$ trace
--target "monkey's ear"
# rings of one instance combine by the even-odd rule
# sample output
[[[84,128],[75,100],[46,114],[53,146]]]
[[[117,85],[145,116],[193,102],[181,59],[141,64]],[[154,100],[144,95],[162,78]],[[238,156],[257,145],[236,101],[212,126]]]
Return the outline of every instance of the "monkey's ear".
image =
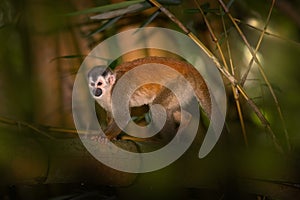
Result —
[[[106,81],[111,85],[113,85],[115,83],[116,79],[115,74],[111,73],[110,72],[107,76]]]

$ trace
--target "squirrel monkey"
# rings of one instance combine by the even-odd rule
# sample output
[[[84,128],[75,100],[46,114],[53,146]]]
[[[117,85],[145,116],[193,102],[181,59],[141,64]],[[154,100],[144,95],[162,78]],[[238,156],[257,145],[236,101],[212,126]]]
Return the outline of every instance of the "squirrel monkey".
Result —
[[[121,77],[129,71],[144,64],[159,65],[164,65],[176,70],[178,73],[170,73],[167,74],[164,70],[156,69],[155,76],[151,75],[150,79],[154,82],[159,81],[164,84],[151,83],[147,83],[136,89],[130,97],[129,104],[130,108],[146,105],[159,104],[165,108],[167,116],[167,122],[183,123],[181,118],[182,110],[176,96],[166,86],[171,85],[181,94],[180,98],[183,98],[184,104],[188,104],[195,94],[198,101],[207,116],[210,117],[211,113],[211,102],[209,92],[206,84],[203,78],[197,70],[189,63],[172,58],[158,57],[145,57],[130,62],[126,62],[116,67],[113,71],[106,66],[96,66],[89,71],[87,76],[89,89],[92,96],[100,105],[103,108],[107,111],[108,116],[112,116],[112,93],[115,85]],[[110,139],[116,138],[121,132],[121,130],[113,119],[111,119],[105,131],[106,136]],[[192,88],[193,92],[187,90],[185,86],[177,82],[178,74],[179,73],[183,78],[188,81]],[[150,76],[147,72],[140,71],[139,73],[136,73],[134,78],[141,79],[146,76]],[[132,87],[129,83],[127,87]]]

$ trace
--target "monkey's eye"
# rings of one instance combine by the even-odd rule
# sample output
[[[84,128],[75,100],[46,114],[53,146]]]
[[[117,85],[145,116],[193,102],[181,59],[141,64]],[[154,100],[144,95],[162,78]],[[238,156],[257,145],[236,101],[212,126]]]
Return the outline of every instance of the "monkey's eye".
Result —
[[[91,86],[95,86],[95,83],[91,82],[93,83],[90,83]]]
[[[102,84],[102,82],[98,82],[97,85],[97,86],[101,86]]]

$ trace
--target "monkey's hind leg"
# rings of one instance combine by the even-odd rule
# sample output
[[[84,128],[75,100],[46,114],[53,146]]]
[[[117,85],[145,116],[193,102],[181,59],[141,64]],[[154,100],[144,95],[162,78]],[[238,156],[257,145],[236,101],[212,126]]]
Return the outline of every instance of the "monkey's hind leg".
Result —
[[[177,124],[181,124],[182,128],[186,128],[191,120],[192,119],[192,115],[188,112],[184,110],[175,110],[177,111],[173,112],[173,116],[174,120]]]

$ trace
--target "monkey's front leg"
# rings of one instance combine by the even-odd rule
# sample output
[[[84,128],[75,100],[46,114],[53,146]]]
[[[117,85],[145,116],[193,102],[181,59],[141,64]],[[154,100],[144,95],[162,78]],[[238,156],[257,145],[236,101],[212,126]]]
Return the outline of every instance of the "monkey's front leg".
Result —
[[[108,139],[111,140],[117,137],[122,131],[113,119],[112,119],[109,123],[105,130],[104,131],[105,134]]]
[[[111,113],[107,113],[107,118],[108,124],[104,132],[107,138],[111,140],[112,139],[116,138],[122,131],[118,126],[113,118]],[[149,106],[147,105],[142,105],[142,106],[130,108],[130,112],[131,116],[142,117],[142,115],[144,119],[144,115],[149,111]],[[124,138],[129,139],[136,140],[140,141],[142,139],[138,139],[134,137],[128,136],[124,137],[122,137],[122,139]],[[144,120],[142,120],[137,123],[146,125],[145,124]]]
[[[118,126],[114,120],[111,120],[110,122],[104,131],[105,134],[108,139],[111,140],[115,139],[122,131]],[[120,138],[121,139],[130,140],[138,142],[157,142],[156,140],[147,138],[138,138],[131,136],[125,135]]]
[[[186,137],[186,134],[188,134],[188,132],[185,132],[191,122],[192,118],[192,114],[187,111],[182,109],[183,110],[178,110],[173,113],[174,120],[175,120],[177,124],[180,124],[179,128],[178,126],[177,134],[179,134],[179,139],[182,138]]]
[[[188,112],[184,110],[177,110],[173,113],[173,117],[175,121],[179,124],[181,123],[182,125],[181,124],[182,128],[183,128],[187,127],[192,118],[192,115]]]

